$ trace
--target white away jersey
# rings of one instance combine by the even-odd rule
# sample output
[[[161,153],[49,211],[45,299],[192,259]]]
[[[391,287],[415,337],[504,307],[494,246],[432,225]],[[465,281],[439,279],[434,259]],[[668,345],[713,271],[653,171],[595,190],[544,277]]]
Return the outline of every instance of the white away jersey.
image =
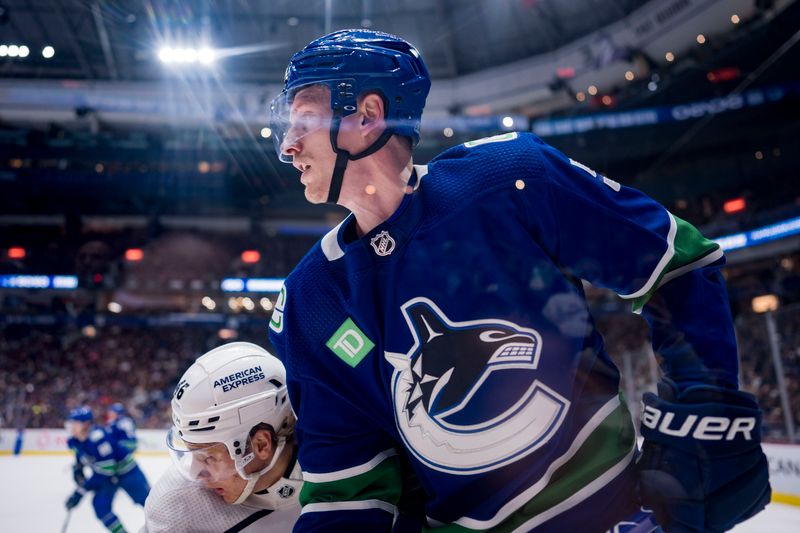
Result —
[[[300,515],[299,493],[302,486],[300,465],[296,462],[290,475],[279,480],[268,489],[266,494],[253,494],[240,505],[228,504],[214,492],[204,488],[201,483],[189,481],[182,476],[173,464],[152,488],[145,505],[146,524],[140,533],[219,533],[249,532],[289,533]]]

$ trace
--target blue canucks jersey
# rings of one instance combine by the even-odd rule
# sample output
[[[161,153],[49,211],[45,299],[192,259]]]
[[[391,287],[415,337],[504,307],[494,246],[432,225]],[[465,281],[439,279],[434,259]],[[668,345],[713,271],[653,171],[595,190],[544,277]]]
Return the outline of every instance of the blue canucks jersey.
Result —
[[[360,238],[351,215],[317,244],[286,279],[270,323],[270,340],[286,366],[290,398],[298,418],[296,429],[305,484],[300,497],[305,508],[295,531],[389,531],[404,489],[401,465],[409,462],[425,494],[427,525],[449,531],[604,531],[638,507],[632,463],[636,434],[623,397],[619,393],[619,373],[608,356],[587,308],[581,280],[616,291],[651,323],[654,347],[665,357],[664,371],[678,382],[709,381],[737,384],[736,347],[719,267],[725,262],[720,247],[640,192],[624,186],[567,157],[530,134],[511,133],[458,145],[414,170],[412,191],[393,216]]]
[[[125,446],[121,445],[120,440],[107,428],[99,426],[93,426],[85,440],[81,441],[73,437],[68,439],[68,447],[76,453],[76,459],[79,464],[90,467],[94,473],[84,487],[88,490],[92,490],[92,483],[98,482],[104,478],[108,478],[125,474],[132,470],[136,465],[132,452]]]
[[[136,426],[132,419],[128,416],[122,415],[117,418],[107,426],[110,433],[117,442],[131,453],[135,452],[138,444],[136,433]]]

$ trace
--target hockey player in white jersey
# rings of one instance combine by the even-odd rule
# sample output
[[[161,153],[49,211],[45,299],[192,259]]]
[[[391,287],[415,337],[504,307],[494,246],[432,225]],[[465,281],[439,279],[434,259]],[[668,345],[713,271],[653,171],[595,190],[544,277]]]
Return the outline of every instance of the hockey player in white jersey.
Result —
[[[236,342],[221,346],[198,358],[180,379],[172,400],[173,424],[166,439],[174,462],[153,488],[145,505],[146,523],[141,533],[179,532],[264,531],[279,533],[290,531],[300,514],[298,496],[302,485],[301,472],[296,459],[296,445],[293,438],[294,418],[288,399],[284,366],[263,348],[250,343]]]

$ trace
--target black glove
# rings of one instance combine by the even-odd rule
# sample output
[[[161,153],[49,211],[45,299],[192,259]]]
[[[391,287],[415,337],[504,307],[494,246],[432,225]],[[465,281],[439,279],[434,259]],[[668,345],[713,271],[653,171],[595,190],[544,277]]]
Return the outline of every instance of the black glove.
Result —
[[[67,509],[70,510],[77,506],[85,493],[85,489],[79,487],[68,499],[65,504]]]
[[[86,478],[83,467],[80,463],[73,464],[73,478],[77,486],[81,486],[86,482]]]
[[[661,382],[659,386],[659,397],[649,392],[643,396],[642,433],[644,439],[643,452],[638,462],[643,504],[653,510],[659,523],[668,533],[723,532],[761,511],[771,499],[767,460],[760,446],[761,413],[752,395],[739,391],[708,385],[693,385],[679,393],[672,382]]]

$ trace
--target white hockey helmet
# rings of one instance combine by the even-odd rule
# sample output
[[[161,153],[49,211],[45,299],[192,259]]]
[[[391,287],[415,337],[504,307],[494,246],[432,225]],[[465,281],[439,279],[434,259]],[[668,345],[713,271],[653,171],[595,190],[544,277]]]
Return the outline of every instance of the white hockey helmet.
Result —
[[[173,452],[188,452],[181,442],[196,445],[220,443],[224,444],[240,476],[249,480],[261,475],[274,464],[294,426],[294,418],[288,398],[285,368],[279,360],[264,349],[254,344],[245,342],[233,342],[218,347],[199,357],[180,379],[171,401],[173,426],[166,441]],[[245,468],[255,457],[249,445],[251,429],[260,424],[267,424],[272,427],[278,442],[271,464],[257,473],[246,474]]]

